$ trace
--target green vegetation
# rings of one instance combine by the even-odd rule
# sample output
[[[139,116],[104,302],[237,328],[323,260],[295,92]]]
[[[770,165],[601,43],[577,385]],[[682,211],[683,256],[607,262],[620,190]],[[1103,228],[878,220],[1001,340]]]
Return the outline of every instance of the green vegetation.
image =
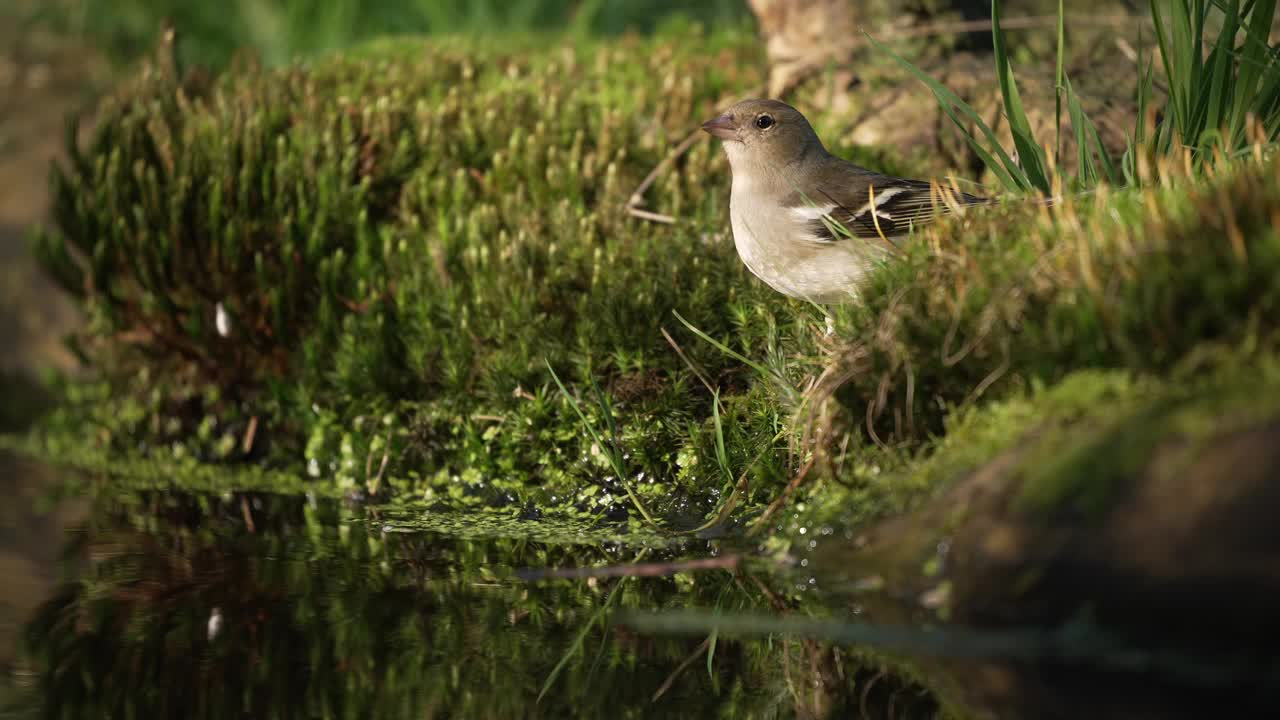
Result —
[[[785,455],[760,457],[789,412],[738,364],[680,328],[671,311],[753,355],[771,347],[769,362],[794,386],[804,369],[790,358],[813,347],[812,313],[798,313],[747,278],[721,226],[725,172],[714,145],[699,144],[650,190],[653,210],[682,218],[673,227],[629,218],[624,207],[640,180],[723,94],[757,79],[747,38],[692,36],[548,50],[483,50],[462,42],[387,42],[308,68],[237,73],[208,88],[183,86],[167,56],[109,107],[89,151],[77,151],[55,178],[59,226],[39,244],[42,259],[67,289],[83,298],[92,323],[82,351],[108,370],[111,388],[76,390],[95,399],[66,405],[67,425],[89,432],[92,445],[120,452],[219,460],[261,459],[375,493],[389,488],[455,503],[572,500],[587,512],[627,516],[630,492],[668,515],[691,499],[708,503],[720,476],[710,420],[713,391],[696,378],[739,389],[722,409],[730,464],[750,474],[763,498],[786,476]],[[555,392],[547,363],[569,384],[587,388],[598,377],[610,400],[578,402],[596,426],[604,428],[609,406],[620,419],[607,448],[583,432],[565,395]],[[664,339],[663,327],[682,348],[683,360]]]
[[[54,176],[56,222],[36,243],[43,265],[82,303],[91,322],[75,343],[95,375],[50,384],[61,404],[28,435],[5,444],[154,483],[178,471],[198,490],[265,490],[373,500],[389,528],[502,538],[504,557],[522,559],[529,543],[571,534],[602,545],[608,536],[661,551],[689,533],[749,523],[764,547],[805,555],[814,538],[922,508],[1005,457],[1009,514],[1089,525],[1128,492],[1164,442],[1212,443],[1222,430],[1273,422],[1280,323],[1280,161],[1274,156],[1280,65],[1257,38],[1274,17],[1275,2],[1191,2],[1175,3],[1159,43],[1167,65],[1134,82],[1141,109],[1125,156],[1108,156],[1061,71],[1057,74],[1080,158],[1071,177],[1031,133],[997,26],[995,56],[1014,148],[983,126],[970,141],[1010,190],[1095,189],[1049,206],[1017,197],[934,225],[873,274],[861,305],[833,308],[834,335],[824,337],[822,309],[782,298],[748,276],[726,230],[727,166],[710,141],[673,151],[699,121],[762,80],[763,61],[754,35],[684,28],[607,40],[384,40],[306,64],[264,69],[249,63],[214,81],[181,70],[171,47],[106,105],[88,147],[74,147]],[[728,580],[711,588],[677,588],[637,600],[632,582],[592,588],[592,603],[553,599],[578,608],[572,628],[556,616],[557,652],[535,662],[537,681],[510,694],[528,700],[556,684],[578,698],[609,607],[719,606]],[[920,552],[967,518],[960,512],[927,519],[927,543],[900,543],[885,576],[952,588],[942,569]],[[110,613],[82,586],[36,627],[41,658],[92,659],[82,646],[67,650],[56,617],[88,606],[108,637]],[[356,648],[403,673],[453,662],[393,645]],[[419,603],[387,574],[346,615]],[[370,637],[422,635],[411,612],[388,612]],[[660,165],[645,207],[676,222],[651,222],[626,212],[637,186]],[[325,668],[354,640],[307,628]],[[726,646],[712,633],[703,645],[709,672],[688,672],[715,684]],[[76,677],[48,675],[49,692],[97,698]],[[931,87],[959,124],[977,117],[937,85]],[[767,598],[771,611],[810,610],[795,594]],[[462,647],[462,620],[430,632]],[[471,600],[463,591],[431,607],[443,614]],[[180,625],[190,635],[208,615],[208,604]],[[882,149],[832,148],[864,162]],[[688,656],[684,646],[662,650],[664,662]],[[756,667],[779,660],[763,649],[749,661]],[[1148,125],[1146,108],[1163,102],[1159,123]],[[544,519],[545,526],[521,536],[520,522]],[[1197,39],[1224,22],[1203,54]],[[766,606],[752,591],[735,609]],[[447,707],[475,709],[469,694]]]
[[[45,0],[30,11],[27,20],[83,37],[119,61],[134,61],[154,46],[163,25],[170,23],[183,37],[181,60],[216,69],[224,68],[237,52],[252,52],[272,66],[295,60],[298,56],[343,49],[374,38],[393,35],[472,35],[562,33],[566,30],[579,37],[613,35],[631,31],[649,33],[666,26],[692,20],[718,26],[741,26],[750,16],[741,0],[703,0],[694,4],[672,0],[434,0],[239,0],[221,5],[183,0]]]
[[[168,53],[108,107],[94,141],[55,175],[58,226],[38,244],[43,260],[65,287],[82,297],[93,321],[81,349],[105,370],[99,385],[74,384],[40,440],[47,453],[85,455],[86,444],[113,456],[254,463],[307,472],[335,488],[463,506],[572,507],[585,518],[656,517],[688,529],[744,506],[746,518],[779,495],[813,451],[841,448],[825,475],[861,489],[864,475],[927,457],[952,413],[1058,381],[1076,369],[1113,368],[1160,376],[1205,353],[1206,342],[1234,348],[1249,341],[1269,353],[1280,308],[1271,280],[1280,269],[1271,210],[1280,198],[1272,161],[1244,160],[1185,177],[1156,158],[1160,186],[1072,199],[1053,209],[1014,200],[931,231],[876,274],[864,305],[835,309],[837,337],[822,340],[816,310],[771,295],[741,269],[723,227],[725,168],[712,143],[695,144],[647,193],[652,210],[680,219],[675,225],[642,222],[624,212],[633,190],[684,133],[740,87],[759,81],[750,37],[693,35],[501,50],[468,42],[382,42],[310,67],[243,71],[209,86],[182,77]],[[846,508],[850,517],[869,519],[905,506],[931,483],[904,481]]]
[[[1198,168],[1249,153],[1256,144],[1272,144],[1280,134],[1280,55],[1267,43],[1276,17],[1276,1],[1183,0],[1171,3],[1151,0],[1151,16],[1168,91],[1168,105],[1153,124],[1147,112],[1152,92],[1153,69],[1149,66],[1136,81],[1137,110],[1122,158],[1112,157],[1063,70],[1066,45],[1064,1],[1058,1],[1055,119],[1053,144],[1047,150],[1046,139],[1035,137],[1015,79],[1008,43],[1002,26],[1002,1],[992,0],[992,28],[994,62],[1013,148],[1004,147],[994,129],[966,102],[898,54],[872,39],[872,43],[924,82],[970,146],[1007,191],[1053,194],[1058,190],[1053,167],[1070,190],[1088,190],[1104,183],[1113,186],[1141,184],[1157,159],[1186,156]],[[1066,104],[1077,155],[1074,174],[1067,174],[1062,159],[1063,100]],[[1202,38],[1215,26],[1218,32],[1207,55],[1201,49]]]
[[[713,657],[697,639],[640,637],[616,624],[596,622],[607,608],[644,609],[697,605],[735,612],[766,607],[771,593],[786,593],[765,575],[745,583],[723,569],[656,577],[552,578],[523,582],[517,571],[667,560],[687,552],[706,552],[706,540],[648,549],[565,533],[561,538],[470,537],[424,530],[345,503],[266,493],[209,494],[150,489],[125,479],[105,484],[88,474],[67,484],[84,484],[91,505],[84,530],[68,538],[67,556],[86,551],[97,560],[50,596],[24,630],[28,666],[43,671],[21,684],[44,700],[45,717],[278,717],[551,717],[582,716],[774,717],[803,711],[808,702],[836,708],[867,707],[883,713],[888,705],[926,715],[935,702],[918,688],[887,678],[863,692],[868,673],[837,669],[854,657],[792,640],[718,641]],[[822,697],[791,691],[824,677]]]

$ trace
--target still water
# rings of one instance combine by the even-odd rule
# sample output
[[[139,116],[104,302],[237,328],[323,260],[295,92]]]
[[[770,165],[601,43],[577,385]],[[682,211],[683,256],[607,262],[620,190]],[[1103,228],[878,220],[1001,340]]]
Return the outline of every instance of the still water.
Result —
[[[0,456],[0,478],[9,501],[0,506],[0,702],[0,717],[115,718],[281,718],[772,717],[831,718],[1034,717],[1198,717],[1236,702],[1265,708],[1277,694],[1276,673],[1260,684],[1252,661],[1247,685],[1229,662],[1118,645],[1094,627],[1025,628],[1010,632],[949,627],[885,589],[839,589],[850,567],[817,569],[765,559],[743,538],[664,538],[610,525],[589,530],[543,518],[454,516],[437,509],[386,509],[335,499],[265,493],[202,494],[143,487]]]
[[[73,476],[9,457],[0,464],[12,501],[5,507],[3,536],[6,583],[0,587],[8,713],[70,718],[727,717],[849,716],[864,708],[871,716],[932,717],[934,699],[909,683],[883,677],[867,694],[858,689],[870,675],[842,651],[821,643],[780,637],[733,640],[707,633],[667,635],[640,632],[611,619],[621,611],[700,607],[729,611],[787,609],[786,583],[742,568],[717,567],[718,542],[692,539],[668,543],[531,540],[500,533],[418,531],[383,512],[343,501],[264,494],[199,495],[159,490],[124,490],[108,479]],[[655,569],[650,576],[547,577],[549,569],[606,568],[640,561]],[[693,559],[710,566],[669,574],[659,564]]]

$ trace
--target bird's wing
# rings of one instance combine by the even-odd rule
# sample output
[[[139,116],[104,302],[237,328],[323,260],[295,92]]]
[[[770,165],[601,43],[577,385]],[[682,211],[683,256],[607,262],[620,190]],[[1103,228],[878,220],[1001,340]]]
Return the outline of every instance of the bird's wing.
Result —
[[[895,178],[856,169],[846,165],[825,177],[806,193],[798,193],[791,210],[798,220],[806,221],[811,240],[819,242],[833,242],[844,239],[896,238],[908,234],[912,228],[925,225],[964,206],[986,203],[988,199],[967,194],[942,184]]]

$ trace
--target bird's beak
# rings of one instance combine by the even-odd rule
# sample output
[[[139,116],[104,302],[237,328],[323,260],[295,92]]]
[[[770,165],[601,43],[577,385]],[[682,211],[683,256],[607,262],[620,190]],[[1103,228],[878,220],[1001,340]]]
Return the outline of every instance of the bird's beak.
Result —
[[[706,122],[702,126],[703,130],[716,137],[726,140],[737,139],[737,127],[729,113],[726,113],[716,118]]]

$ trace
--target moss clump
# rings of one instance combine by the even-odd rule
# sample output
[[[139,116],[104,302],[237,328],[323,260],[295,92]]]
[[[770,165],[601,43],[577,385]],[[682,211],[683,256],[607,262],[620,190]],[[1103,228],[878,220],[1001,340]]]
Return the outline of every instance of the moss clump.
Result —
[[[865,306],[838,310],[839,335],[852,339],[833,352],[828,384],[818,389],[818,399],[831,398],[821,424],[830,439],[854,438],[832,462],[840,486],[825,489],[813,499],[819,521],[857,523],[899,512],[1026,439],[1024,434],[1048,413],[1060,410],[1098,428],[1109,427],[1093,409],[1119,412],[1131,396],[1142,399],[1143,388],[1194,384],[1227,368],[1248,375],[1276,356],[1280,295],[1273,280],[1280,271],[1280,239],[1272,219],[1280,201],[1280,163],[1272,159],[1242,165],[1208,181],[1185,178],[1149,191],[1126,191],[1051,210],[1013,203],[984,215],[975,214],[930,234],[877,274]],[[1076,379],[1059,390],[1059,384],[1076,373],[1116,370],[1134,389]],[[1120,463],[1106,444],[1083,451],[1097,463]],[[1085,463],[1066,474],[1087,482],[1098,469]],[[1033,400],[1045,392],[1074,404]],[[1039,459],[1048,473],[1062,458]],[[1226,415],[1233,409],[1229,397],[1219,409]]]
[[[1280,197],[1280,163],[1270,161],[1237,169],[1206,184],[1189,178],[1170,183],[1170,187],[1073,200],[1054,210],[1012,202],[991,215],[971,217],[931,234],[876,276],[867,304],[841,312],[842,335],[851,339],[836,359],[850,381],[838,389],[886,443],[904,442],[939,429],[943,414],[933,411],[1038,380],[1052,381],[1079,367],[1121,367],[1160,374],[1185,361],[1205,343],[1237,344],[1249,338],[1273,338],[1280,315],[1280,293],[1273,280],[1280,268],[1280,241],[1273,222]]]
[[[76,428],[69,444],[82,444],[84,425],[111,451],[167,456],[172,452],[214,461],[262,460],[378,492],[390,486],[453,502],[572,500],[596,512],[627,513],[623,482],[677,510],[719,474],[702,426],[711,413],[711,395],[662,336],[666,326],[694,367],[726,391],[724,415],[734,421],[729,456],[740,470],[778,433],[774,397],[748,392],[745,369],[679,327],[672,310],[737,348],[812,348],[807,318],[785,311],[787,302],[748,279],[723,228],[725,166],[713,143],[698,144],[649,190],[649,209],[681,219],[671,226],[631,218],[624,209],[639,181],[730,92],[757,81],[760,62],[749,38],[685,32],[657,39],[552,47],[497,47],[461,42],[394,41],[275,72],[243,67],[204,89],[186,82],[164,58],[105,109],[94,141],[55,173],[57,227],[40,240],[41,257],[95,320],[80,345],[112,381],[105,394],[50,423]],[[547,361],[571,384],[598,378],[622,419],[615,441],[632,477],[618,479],[550,383]],[[784,461],[767,458],[754,465],[762,492],[785,473]],[[589,392],[582,399],[593,422],[606,422]]]

